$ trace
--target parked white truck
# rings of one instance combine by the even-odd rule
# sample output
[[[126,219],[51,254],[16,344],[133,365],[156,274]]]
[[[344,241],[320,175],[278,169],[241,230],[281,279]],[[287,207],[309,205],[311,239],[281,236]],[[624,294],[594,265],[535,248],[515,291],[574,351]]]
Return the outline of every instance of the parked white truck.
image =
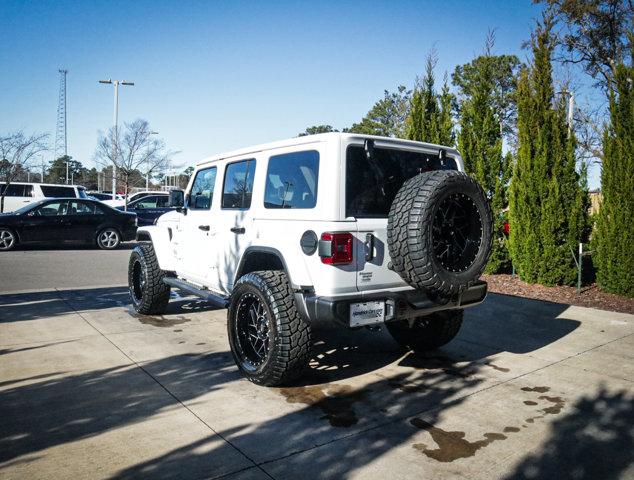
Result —
[[[449,147],[395,139],[354,134],[328,133],[261,145],[211,157],[198,164],[185,192],[173,190],[170,202],[180,208],[159,218],[157,225],[138,229],[139,245],[132,251],[129,264],[129,290],[135,310],[142,314],[159,314],[166,308],[172,286],[228,308],[228,336],[235,362],[249,380],[265,386],[284,384],[300,375],[310,359],[311,330],[322,327],[356,328],[384,323],[399,344],[416,351],[435,349],[453,339],[462,324],[462,309],[483,302],[488,288],[479,278],[490,254],[492,219],[487,199],[479,185],[465,173],[459,152]]]

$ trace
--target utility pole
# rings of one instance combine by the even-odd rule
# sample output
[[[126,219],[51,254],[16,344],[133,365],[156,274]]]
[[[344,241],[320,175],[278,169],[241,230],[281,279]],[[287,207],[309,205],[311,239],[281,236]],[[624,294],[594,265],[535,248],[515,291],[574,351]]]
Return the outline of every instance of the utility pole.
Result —
[[[130,86],[134,86],[134,82],[131,82],[119,80],[113,80],[110,79],[106,80],[100,80],[99,83],[104,84],[110,84],[114,85],[114,105],[113,122],[114,126],[113,145],[113,156],[112,163],[113,161],[112,184],[112,199],[116,200],[116,161],[118,150],[118,91],[119,85]]]
[[[67,157],[67,125],[66,102],[66,76],[69,70],[65,69],[58,69],[60,76],[59,93],[57,115],[57,120],[55,141],[54,154],[54,161],[61,156]],[[66,184],[68,184],[69,176],[69,166],[67,159],[66,157]]]
[[[158,135],[158,132],[154,131],[150,131],[148,135],[147,159],[147,163],[146,184],[146,190],[149,190],[150,164],[149,152],[150,144],[150,140],[152,135]]]

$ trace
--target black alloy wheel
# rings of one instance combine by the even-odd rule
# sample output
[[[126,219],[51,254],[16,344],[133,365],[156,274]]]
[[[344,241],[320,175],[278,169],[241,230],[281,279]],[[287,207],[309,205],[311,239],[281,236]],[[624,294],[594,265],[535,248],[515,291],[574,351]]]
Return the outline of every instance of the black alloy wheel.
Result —
[[[255,293],[247,293],[241,296],[236,311],[236,318],[235,327],[239,350],[247,364],[246,367],[255,370],[266,361],[269,353],[270,337],[271,328],[269,315],[263,301]]]
[[[432,225],[432,238],[434,254],[437,260],[445,270],[453,272],[462,272],[467,270],[473,263],[479,251],[482,238],[482,224],[478,209],[472,198],[461,193],[454,193],[449,195],[441,202],[436,211]]]

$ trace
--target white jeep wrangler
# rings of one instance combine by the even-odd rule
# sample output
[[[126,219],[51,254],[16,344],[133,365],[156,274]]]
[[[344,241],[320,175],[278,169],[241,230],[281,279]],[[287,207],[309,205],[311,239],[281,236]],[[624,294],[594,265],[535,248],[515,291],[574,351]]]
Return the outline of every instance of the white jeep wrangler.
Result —
[[[490,254],[492,219],[486,196],[478,184],[463,172],[461,156],[453,148],[396,139],[352,134],[328,133],[261,145],[212,157],[198,164],[185,192],[171,191],[170,202],[179,208],[161,217],[155,226],[138,228],[138,245],[132,252],[129,264],[129,290],[135,310],[142,314],[159,314],[167,307],[171,286],[228,308],[228,336],[235,362],[249,381],[268,386],[284,384],[300,375],[310,359],[311,330],[326,326],[354,328],[384,324],[398,343],[415,351],[432,350],[448,342],[459,332],[464,308],[484,301],[487,284],[478,280]]]

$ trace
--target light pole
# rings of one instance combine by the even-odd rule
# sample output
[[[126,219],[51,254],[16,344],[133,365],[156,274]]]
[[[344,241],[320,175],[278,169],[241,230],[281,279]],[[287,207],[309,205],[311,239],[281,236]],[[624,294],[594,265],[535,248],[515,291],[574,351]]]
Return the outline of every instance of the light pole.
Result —
[[[148,139],[147,156],[147,163],[146,184],[146,190],[150,190],[149,189],[150,165],[149,150],[150,146],[149,143],[150,143]],[[158,135],[158,132],[154,131],[150,131],[148,135],[149,140],[152,135]]]
[[[114,127],[113,150],[112,190],[112,199],[116,200],[116,162],[118,146],[118,89],[119,85],[130,86],[134,86],[134,82],[131,82],[119,80],[113,80],[110,79],[106,80],[100,80],[99,83],[104,84],[114,84],[114,106],[113,121]]]

